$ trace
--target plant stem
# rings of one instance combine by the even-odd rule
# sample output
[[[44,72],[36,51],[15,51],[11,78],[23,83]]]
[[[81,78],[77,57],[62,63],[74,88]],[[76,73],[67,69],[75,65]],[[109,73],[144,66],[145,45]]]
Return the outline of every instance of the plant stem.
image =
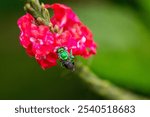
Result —
[[[77,63],[76,65],[76,69],[77,69],[75,73],[80,77],[83,82],[87,85],[96,93],[102,97],[107,98],[105,99],[120,100],[133,100],[144,99],[148,99],[148,98],[135,94],[129,91],[116,86],[108,81],[102,79],[96,75],[86,66],[80,63]]]

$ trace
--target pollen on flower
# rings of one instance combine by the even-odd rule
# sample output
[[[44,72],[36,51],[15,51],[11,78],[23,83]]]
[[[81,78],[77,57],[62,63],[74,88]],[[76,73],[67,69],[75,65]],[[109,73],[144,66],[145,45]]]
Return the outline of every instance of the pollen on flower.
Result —
[[[54,11],[54,15],[49,20],[51,25],[50,26],[54,26],[52,29],[57,30],[53,32],[49,26],[45,25],[41,24],[40,25],[35,22],[37,22],[35,17],[28,13],[21,17],[18,21],[18,25],[20,29],[21,33],[20,34],[20,41],[21,45],[25,48],[28,55],[33,56],[41,66],[44,69],[49,68],[56,65],[57,64],[58,56],[56,50],[60,47],[66,47],[68,52],[72,51],[72,52],[74,56],[79,55],[87,58],[92,55],[97,53],[96,52],[96,43],[94,42],[92,33],[79,19],[77,15],[73,12],[71,8],[65,5],[61,4],[54,4],[50,5],[46,4],[44,8],[49,8],[53,10]]]

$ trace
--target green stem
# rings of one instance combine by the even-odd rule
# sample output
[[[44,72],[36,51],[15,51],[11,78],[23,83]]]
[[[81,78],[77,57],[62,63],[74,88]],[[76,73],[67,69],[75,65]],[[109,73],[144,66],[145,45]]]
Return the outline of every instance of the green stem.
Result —
[[[76,68],[76,72],[75,72],[83,82],[84,83],[89,87],[96,93],[102,97],[107,98],[105,99],[120,100],[132,100],[145,99],[149,99],[145,97],[143,97],[141,96],[133,93],[127,90],[123,89],[122,89],[119,87],[118,87],[106,80],[101,79],[101,78],[96,75],[86,66],[80,63],[77,63]]]

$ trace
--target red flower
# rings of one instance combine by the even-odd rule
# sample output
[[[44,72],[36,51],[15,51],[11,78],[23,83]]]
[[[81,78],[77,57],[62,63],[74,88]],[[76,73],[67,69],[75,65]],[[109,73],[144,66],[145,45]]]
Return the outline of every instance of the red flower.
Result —
[[[57,57],[56,49],[60,47],[65,47],[69,50],[68,51],[72,50],[74,56],[75,55],[80,55],[84,57],[88,57],[91,55],[96,53],[96,45],[94,41],[93,42],[93,37],[91,31],[81,22],[77,16],[72,10],[72,9],[64,5],[60,4],[54,4],[50,5],[45,5],[46,8],[50,8],[54,10],[54,15],[50,20],[54,27],[56,25],[63,31],[60,33],[53,33],[50,31],[48,26],[42,25],[37,25],[35,21],[35,18],[29,14],[28,13],[22,17],[18,20],[18,25],[21,31],[20,37],[20,41],[22,45],[30,56],[34,56],[43,69],[51,67],[56,65],[57,63],[58,55]]]

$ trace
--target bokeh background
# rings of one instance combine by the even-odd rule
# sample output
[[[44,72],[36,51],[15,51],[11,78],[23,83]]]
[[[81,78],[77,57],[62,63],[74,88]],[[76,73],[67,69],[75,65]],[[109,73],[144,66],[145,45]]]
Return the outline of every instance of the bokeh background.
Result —
[[[144,96],[150,97],[150,0],[40,0],[46,3],[52,3],[56,2],[63,3],[69,6],[77,13],[80,18],[92,31],[94,35],[94,38],[98,45],[98,50],[97,55],[87,60],[80,59],[83,63],[89,66],[92,71],[98,76],[111,82],[120,87],[131,91]],[[25,0],[0,0],[0,99],[106,99],[99,96],[90,89],[90,87],[83,83],[78,76],[73,73],[56,66],[47,70],[42,70],[39,65],[35,62],[34,58],[28,57],[24,50],[20,45],[19,40],[19,30],[17,26],[17,22],[18,18],[24,14],[23,7]]]

